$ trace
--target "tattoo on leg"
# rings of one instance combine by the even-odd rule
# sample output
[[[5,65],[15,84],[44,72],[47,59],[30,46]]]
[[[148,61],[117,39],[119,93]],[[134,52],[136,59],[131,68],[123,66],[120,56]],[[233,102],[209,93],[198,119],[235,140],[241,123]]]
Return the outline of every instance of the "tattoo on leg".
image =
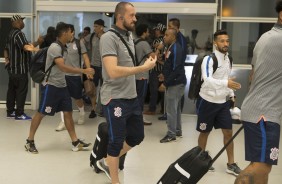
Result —
[[[240,173],[238,177],[237,175],[237,177],[234,184],[255,184],[254,181],[254,174],[252,173],[241,173],[241,175]]]

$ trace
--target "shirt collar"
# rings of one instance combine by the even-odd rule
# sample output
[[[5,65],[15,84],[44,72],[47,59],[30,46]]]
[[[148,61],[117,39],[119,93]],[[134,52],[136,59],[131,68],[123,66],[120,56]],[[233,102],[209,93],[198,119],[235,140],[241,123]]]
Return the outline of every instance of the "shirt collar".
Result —
[[[215,50],[215,55],[219,58],[223,60],[225,60],[226,56],[227,58],[229,54],[228,52],[225,54],[222,53],[217,50]]]
[[[130,36],[130,32],[122,29],[116,26],[117,25],[112,25],[112,28],[116,30],[120,33],[125,36]]]

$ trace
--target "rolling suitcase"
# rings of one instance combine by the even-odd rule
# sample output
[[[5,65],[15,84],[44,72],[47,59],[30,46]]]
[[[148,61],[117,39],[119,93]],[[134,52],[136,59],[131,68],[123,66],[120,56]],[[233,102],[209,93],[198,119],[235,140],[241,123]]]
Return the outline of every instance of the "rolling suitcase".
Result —
[[[105,122],[103,122],[98,125],[98,130],[92,151],[90,155],[90,167],[91,167],[96,171],[94,172],[99,173],[101,170],[97,167],[96,162],[97,161],[101,159],[106,157],[107,155],[108,138],[108,134],[107,123]],[[122,156],[121,155],[119,162],[119,169],[122,170],[124,169],[124,163],[126,154]]]
[[[243,126],[242,125],[239,129],[227,143],[219,152],[216,156],[212,159],[207,151],[203,151],[199,146],[193,148],[187,152],[178,159],[173,163],[172,163],[164,174],[161,178],[157,183],[158,184],[195,184],[207,173],[209,169],[226,148],[240,132],[243,128]]]

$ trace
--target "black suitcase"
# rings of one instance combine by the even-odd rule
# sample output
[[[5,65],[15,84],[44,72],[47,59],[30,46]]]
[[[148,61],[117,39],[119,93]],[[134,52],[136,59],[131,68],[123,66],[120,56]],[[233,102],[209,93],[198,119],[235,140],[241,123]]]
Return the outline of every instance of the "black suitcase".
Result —
[[[90,167],[91,167],[96,171],[94,172],[99,173],[101,170],[97,167],[96,162],[97,161],[101,159],[106,157],[107,155],[108,136],[107,122],[103,122],[98,125],[98,130],[92,151],[90,155]],[[122,170],[124,169],[124,163],[126,154],[122,156],[121,156],[119,160],[119,169]]]
[[[216,156],[212,159],[207,151],[203,151],[199,146],[193,148],[187,152],[178,159],[173,163],[172,163],[164,174],[161,178],[157,183],[158,184],[195,184],[207,173],[209,169],[216,160],[222,153],[226,148],[240,132],[243,128],[243,126],[242,125],[239,129],[228,142],[219,152]]]

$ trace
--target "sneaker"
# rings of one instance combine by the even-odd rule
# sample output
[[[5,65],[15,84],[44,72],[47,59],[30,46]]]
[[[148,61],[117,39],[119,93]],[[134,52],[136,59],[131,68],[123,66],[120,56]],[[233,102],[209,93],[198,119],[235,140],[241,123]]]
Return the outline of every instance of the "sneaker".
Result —
[[[25,145],[25,147],[26,151],[27,151],[34,154],[38,154],[38,150],[37,150],[35,145],[34,140],[28,140],[27,138],[26,142],[27,141]]]
[[[92,144],[90,143],[84,143],[82,140],[78,139],[77,141],[73,142],[72,143],[73,146],[72,151],[77,152],[77,151],[81,151],[88,150],[90,145]]]
[[[214,172],[215,170],[215,169],[212,165],[209,169],[209,172]]]
[[[182,133],[183,132],[179,131],[177,132],[176,133],[176,137],[178,138],[182,138],[183,136],[182,137]]]
[[[65,124],[62,120],[56,128],[55,131],[61,131],[66,130]]]
[[[84,117],[85,113],[81,114],[83,113],[79,114],[79,116],[77,124],[81,125],[84,124],[85,118]]]
[[[230,164],[227,163],[227,167],[226,172],[230,174],[234,174],[232,175],[238,176],[240,174],[241,170],[237,164],[236,163]]]
[[[26,115],[27,114],[22,114],[21,116],[17,116],[16,115],[15,120],[31,120],[32,118],[31,117]]]
[[[89,116],[90,120],[92,118],[95,118],[97,116],[94,110],[91,110],[91,112]]]
[[[163,114],[163,116],[159,117],[158,120],[162,120],[163,122],[163,120],[167,120],[167,114]]]
[[[161,138],[160,143],[165,143],[169,142],[176,141],[176,137],[175,136],[171,136],[167,135],[162,139]]]
[[[152,125],[152,122],[149,121],[143,117],[143,124],[146,125]]]
[[[107,177],[111,180],[110,174],[109,167],[105,165],[104,160],[105,159],[103,159],[96,161],[96,163],[97,167],[105,173]]]
[[[15,111],[11,112],[13,113],[7,113],[7,114],[6,118],[9,119],[14,119],[15,117]]]

